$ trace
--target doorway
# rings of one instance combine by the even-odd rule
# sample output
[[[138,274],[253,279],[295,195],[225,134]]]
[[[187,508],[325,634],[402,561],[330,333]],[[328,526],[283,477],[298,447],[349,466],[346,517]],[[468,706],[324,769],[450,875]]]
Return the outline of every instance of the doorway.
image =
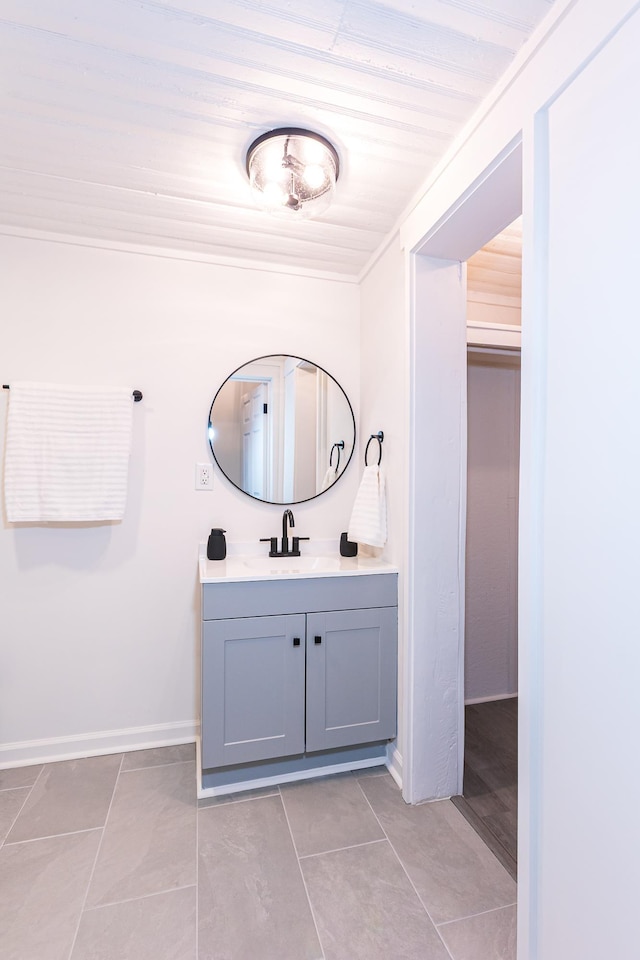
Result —
[[[521,332],[522,225],[520,217],[467,260],[467,496],[466,523],[464,675],[465,724],[463,789],[453,801],[515,879],[517,868],[517,761],[518,703],[517,550],[520,418],[520,351],[513,343],[510,349],[495,344],[503,338],[505,326],[511,333]]]
[[[467,532],[465,606],[465,718],[463,796],[454,802],[516,880],[517,862],[517,762],[518,706],[517,657],[517,581],[520,378],[520,357],[485,353],[476,356],[470,351],[468,369]]]

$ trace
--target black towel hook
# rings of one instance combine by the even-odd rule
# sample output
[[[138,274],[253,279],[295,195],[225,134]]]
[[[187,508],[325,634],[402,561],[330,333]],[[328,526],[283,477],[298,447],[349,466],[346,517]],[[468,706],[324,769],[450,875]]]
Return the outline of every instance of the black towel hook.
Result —
[[[333,466],[332,462],[334,449],[337,449],[337,461],[335,469],[335,473],[337,474],[339,468],[340,460],[340,451],[344,449],[345,444],[343,440],[338,442],[334,443],[331,449],[329,462],[330,466]]]
[[[381,429],[378,433],[370,435],[370,437],[367,443],[365,450],[365,454],[364,458],[365,462],[365,466],[368,466],[367,458],[369,446],[372,440],[377,440],[379,444],[379,452],[378,467],[381,463],[382,455],[382,443],[384,439],[384,434]]]

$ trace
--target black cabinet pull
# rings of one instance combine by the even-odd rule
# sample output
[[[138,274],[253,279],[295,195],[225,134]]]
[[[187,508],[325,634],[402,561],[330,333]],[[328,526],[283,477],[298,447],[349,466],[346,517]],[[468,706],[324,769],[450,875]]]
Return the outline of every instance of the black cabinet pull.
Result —
[[[321,644],[322,640],[322,637],[317,635],[314,637],[314,641],[316,645]]]
[[[293,640],[293,646],[300,646],[300,638],[298,637],[294,637]]]

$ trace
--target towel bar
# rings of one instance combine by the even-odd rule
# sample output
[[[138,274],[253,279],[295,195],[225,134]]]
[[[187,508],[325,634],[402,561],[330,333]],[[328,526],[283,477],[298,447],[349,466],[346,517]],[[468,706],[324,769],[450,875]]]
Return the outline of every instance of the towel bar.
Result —
[[[134,400],[134,402],[138,402],[142,400],[143,396],[142,392],[138,389],[134,390],[132,395]],[[7,390],[11,389],[9,384],[3,384],[2,387],[3,389]]]

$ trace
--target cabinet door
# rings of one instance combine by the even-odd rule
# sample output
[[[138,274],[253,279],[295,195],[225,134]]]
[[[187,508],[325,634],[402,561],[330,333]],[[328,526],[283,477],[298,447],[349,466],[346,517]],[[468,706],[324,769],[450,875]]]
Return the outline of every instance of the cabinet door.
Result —
[[[397,608],[389,607],[314,614],[307,615],[307,691],[306,748],[309,752],[392,738],[396,733],[397,673]]]
[[[305,616],[301,614],[203,622],[202,667],[202,761],[204,769],[304,753]]]

